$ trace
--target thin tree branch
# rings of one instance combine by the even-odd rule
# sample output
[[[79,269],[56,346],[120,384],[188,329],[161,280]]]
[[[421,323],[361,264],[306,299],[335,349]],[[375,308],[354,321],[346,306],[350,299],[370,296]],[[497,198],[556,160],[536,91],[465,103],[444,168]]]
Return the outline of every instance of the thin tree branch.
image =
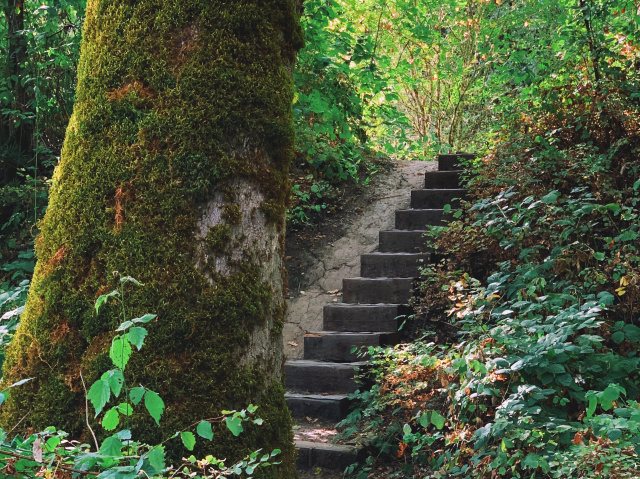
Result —
[[[95,434],[89,423],[88,406],[88,394],[87,389],[82,375],[81,368],[79,372],[83,387],[85,394],[85,417],[87,426],[94,440],[95,448],[96,446],[96,451],[99,451],[99,445]]]

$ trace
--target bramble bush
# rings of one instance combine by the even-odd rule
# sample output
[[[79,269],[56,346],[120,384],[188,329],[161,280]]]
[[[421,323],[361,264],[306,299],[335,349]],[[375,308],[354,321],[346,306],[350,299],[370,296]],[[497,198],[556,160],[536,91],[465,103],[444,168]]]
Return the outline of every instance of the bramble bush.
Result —
[[[20,477],[68,477],[69,473],[76,477],[95,476],[100,479],[133,479],[137,477],[181,477],[215,479],[232,476],[251,477],[257,469],[275,464],[279,449],[264,454],[259,450],[227,466],[227,460],[209,456],[198,460],[192,455],[184,459],[183,465],[166,464],[164,445],[167,441],[180,440],[187,451],[193,451],[197,439],[211,441],[215,438],[212,425],[223,424],[234,437],[242,433],[246,425],[260,426],[264,420],[252,417],[259,407],[251,405],[242,410],[222,411],[219,417],[205,419],[187,426],[159,444],[149,446],[134,440],[126,419],[143,406],[158,425],[164,412],[164,403],[157,393],[141,385],[132,387],[126,382],[125,368],[133,352],[142,348],[148,330],[144,326],[156,318],[155,314],[146,314],[138,318],[127,319],[124,306],[124,289],[126,284],[144,286],[131,276],[121,276],[117,289],[100,296],[95,303],[96,314],[107,301],[120,300],[123,305],[123,321],[116,330],[110,346],[109,356],[114,367],[103,374],[87,391],[81,371],[80,378],[86,393],[86,423],[94,444],[83,444],[69,438],[67,434],[52,427],[32,434],[25,438],[20,435],[11,436],[11,431],[0,430],[0,468],[5,475],[16,475]],[[112,434],[99,442],[89,422],[89,401],[93,407],[95,419],[102,413],[101,427]],[[0,406],[14,387],[18,387],[31,379],[23,379],[0,392]],[[105,411],[105,407],[113,400],[117,403]]]

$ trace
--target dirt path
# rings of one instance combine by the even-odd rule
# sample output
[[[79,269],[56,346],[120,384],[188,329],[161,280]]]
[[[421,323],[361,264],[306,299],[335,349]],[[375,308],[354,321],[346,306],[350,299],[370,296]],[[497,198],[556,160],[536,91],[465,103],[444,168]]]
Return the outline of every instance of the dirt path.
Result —
[[[424,172],[437,170],[437,162],[394,162],[388,171],[380,172],[366,189],[350,200],[344,210],[337,215],[324,221],[315,231],[298,233],[287,238],[287,266],[289,273],[288,309],[284,331],[284,347],[287,358],[295,359],[303,357],[303,337],[306,332],[322,330],[322,311],[325,304],[341,300],[342,279],[360,276],[360,254],[377,251],[379,230],[394,229],[394,210],[409,207],[411,189],[421,188],[424,180]]]

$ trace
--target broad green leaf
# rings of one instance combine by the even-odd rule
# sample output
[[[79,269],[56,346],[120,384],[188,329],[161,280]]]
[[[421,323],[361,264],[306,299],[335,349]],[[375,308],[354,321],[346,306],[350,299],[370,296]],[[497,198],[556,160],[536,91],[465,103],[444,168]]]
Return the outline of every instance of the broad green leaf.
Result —
[[[116,290],[114,290],[109,293],[99,296],[95,303],[95,306],[96,314],[98,313],[101,306],[107,302],[108,298],[118,296],[120,293]]]
[[[127,403],[122,403],[117,406],[118,411],[122,414],[126,416],[130,416],[133,412],[133,409],[131,405]]]
[[[436,411],[433,411],[431,417],[431,421],[434,426],[440,431],[443,427],[445,423],[446,419]]]
[[[597,399],[593,393],[589,394],[588,395],[588,406],[586,411],[587,413],[588,418],[589,417],[593,416],[597,406]]]
[[[129,393],[129,397],[131,401],[134,405],[136,405],[140,402],[143,397],[145,393],[145,389],[142,387],[135,387],[131,389]]]
[[[117,436],[112,436],[105,439],[100,447],[99,452],[104,455],[116,457],[121,457],[122,455],[121,451],[123,446],[122,442]]]
[[[610,384],[602,393],[602,398],[609,400],[609,401],[613,401],[617,400],[620,396],[620,388],[616,385]]]
[[[196,441],[194,434],[188,431],[184,431],[180,433],[180,435],[181,439],[186,449],[190,450],[188,451],[193,451]]]
[[[119,423],[120,417],[117,405],[108,410],[105,414],[104,418],[102,420],[102,426],[108,431],[114,430]]]
[[[145,406],[149,413],[155,420],[158,425],[163,412],[165,406],[163,401],[158,394],[152,391],[147,390],[144,396]]]
[[[148,333],[146,329],[142,327],[132,327],[127,334],[127,338],[130,343],[135,346],[140,350],[143,344],[143,342]]]
[[[594,254],[594,258],[599,261],[601,261],[605,259],[605,254],[601,252],[595,252]]]
[[[624,333],[627,340],[631,342],[640,342],[640,327],[633,324],[626,324],[623,328]]]
[[[560,192],[556,190],[553,190],[543,197],[540,200],[546,204],[554,204],[556,203],[559,196],[560,196]]]
[[[618,332],[613,333],[611,337],[612,341],[616,343],[617,344],[619,344],[623,342],[625,338],[625,334],[621,331],[616,331]]]
[[[115,331],[117,332],[124,331],[130,327],[134,324],[133,321],[124,321]]]
[[[123,284],[130,282],[138,286],[144,286],[144,283],[139,282],[139,281],[134,278],[130,276],[122,276],[124,277],[120,277],[120,283]]]
[[[122,370],[118,369],[114,369],[104,373],[101,378],[102,380],[107,381],[115,397],[118,397],[121,391],[124,384],[124,378]]]
[[[409,424],[405,424],[403,427],[403,432],[406,436],[407,435],[411,434],[412,431],[410,426]]]
[[[45,444],[44,447],[45,452],[54,452],[61,442],[61,437],[59,436],[55,436],[48,439]]]
[[[201,421],[198,425],[196,431],[198,435],[206,439],[211,440],[213,439],[213,433],[211,423],[208,421]]]
[[[242,420],[240,417],[226,417],[225,420],[226,425],[229,430],[236,437],[243,431]]]
[[[127,363],[132,353],[132,349],[130,344],[128,340],[123,336],[117,336],[113,339],[110,351],[110,357],[116,367],[124,370]]]
[[[155,469],[156,474],[160,474],[165,468],[165,454],[162,446],[157,446],[159,447],[155,447],[149,451],[148,457],[150,465]]]
[[[147,323],[156,318],[158,316],[155,314],[146,314],[142,316],[143,317],[133,319],[132,322],[135,323]]]
[[[91,387],[88,392],[87,397],[92,404],[96,411],[94,417],[97,417],[104,407],[108,401],[111,394],[111,390],[108,382],[103,380],[97,380]]]
[[[607,437],[612,441],[617,441],[622,435],[622,431],[619,429],[613,429],[607,432]]]
[[[536,469],[539,467],[540,457],[540,456],[534,453],[528,453],[523,462],[523,465],[528,467],[532,469]]]
[[[418,418],[418,422],[423,428],[428,428],[431,423],[430,416],[431,416],[431,412],[426,411]]]

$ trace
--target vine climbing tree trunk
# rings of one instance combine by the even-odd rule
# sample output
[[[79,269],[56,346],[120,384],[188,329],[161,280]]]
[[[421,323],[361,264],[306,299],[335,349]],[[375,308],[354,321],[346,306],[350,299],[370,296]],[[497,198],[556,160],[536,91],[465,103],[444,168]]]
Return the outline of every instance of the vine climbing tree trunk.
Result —
[[[282,380],[285,269],[283,263],[285,204],[289,195],[288,168],[293,154],[292,67],[302,41],[297,0],[89,0],[78,74],[77,100],[52,188],[50,204],[37,241],[38,262],[23,319],[4,365],[4,385],[26,378],[35,379],[13,390],[0,415],[1,424],[9,430],[24,417],[16,430],[54,425],[77,437],[85,434],[84,403],[80,372],[90,383],[111,367],[107,354],[114,328],[121,322],[121,304],[109,303],[96,315],[93,304],[98,295],[115,288],[117,272],[138,278],[146,286],[128,291],[124,300],[129,318],[149,312],[158,314],[143,348],[127,366],[129,385],[141,384],[160,393],[167,407],[159,428],[145,415],[131,417],[131,426],[137,439],[154,444],[197,420],[217,416],[222,409],[239,409],[255,403],[265,425],[252,427],[233,440],[216,435],[214,453],[221,457],[236,457],[246,451],[282,449],[282,466],[264,469],[264,477],[295,477],[295,466],[290,417],[285,404]],[[173,459],[185,456],[185,450],[174,450]]]

